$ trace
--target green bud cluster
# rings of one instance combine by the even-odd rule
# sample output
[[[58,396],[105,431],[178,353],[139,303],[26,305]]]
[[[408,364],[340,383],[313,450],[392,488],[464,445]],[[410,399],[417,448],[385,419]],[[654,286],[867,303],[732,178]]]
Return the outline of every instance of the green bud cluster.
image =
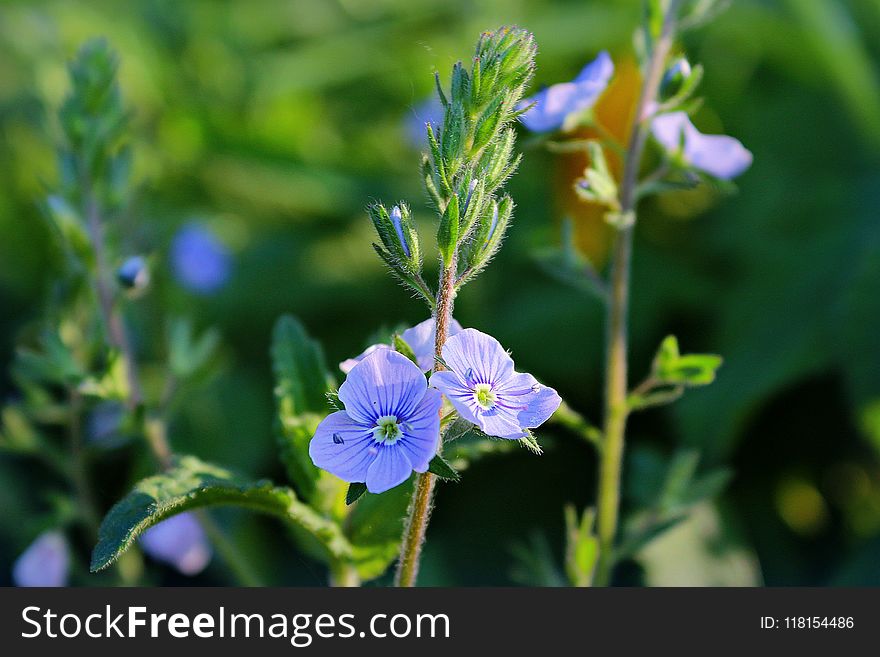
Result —
[[[437,243],[444,268],[455,266],[457,288],[471,279],[487,265],[500,246],[514,209],[513,200],[502,191],[502,186],[519,165],[520,156],[514,156],[516,133],[511,124],[521,112],[520,102],[534,69],[536,46],[533,36],[527,30],[505,27],[493,32],[483,32],[478,42],[471,66],[467,68],[460,62],[454,65],[448,95],[436,75],[437,91],[444,109],[444,118],[440,126],[426,125],[428,152],[422,157],[421,172],[430,202],[438,216]],[[434,297],[421,277],[420,248],[409,215],[401,203],[400,229],[384,206],[377,204],[368,209],[381,243],[374,245],[380,256],[399,279],[430,302]]]

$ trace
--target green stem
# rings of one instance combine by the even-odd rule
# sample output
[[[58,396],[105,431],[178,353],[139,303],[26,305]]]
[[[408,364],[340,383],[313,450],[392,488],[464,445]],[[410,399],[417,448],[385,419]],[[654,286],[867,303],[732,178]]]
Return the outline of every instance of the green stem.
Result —
[[[331,587],[344,588],[354,588],[361,586],[361,580],[356,568],[354,565],[346,561],[337,560],[330,563],[330,579],[329,583]]]
[[[597,499],[597,531],[599,543],[599,557],[594,580],[595,585],[604,586],[610,584],[614,560],[614,546],[618,525],[620,501],[620,486],[628,408],[627,404],[628,322],[632,244],[634,226],[633,222],[628,226],[618,230],[613,249],[610,279],[610,292],[606,340],[606,366],[604,444],[599,463]],[[645,77],[626,154],[623,178],[620,190],[621,214],[635,213],[637,199],[638,171],[649,132],[647,110],[656,97],[666,60],[672,45],[679,0],[669,0],[660,37],[655,44]]]
[[[395,579],[396,586],[403,587],[415,586],[419,568],[421,553],[432,507],[436,476],[429,472],[417,474],[413,495],[408,512]],[[446,342],[455,293],[455,274],[457,266],[457,256],[453,255],[450,262],[443,269],[437,296],[435,318],[436,327],[434,372],[444,369],[440,362],[443,346]]]
[[[205,531],[206,535],[234,576],[239,585],[247,587],[261,587],[266,585],[242,555],[238,548],[209,514],[205,509],[195,510],[195,515]]]

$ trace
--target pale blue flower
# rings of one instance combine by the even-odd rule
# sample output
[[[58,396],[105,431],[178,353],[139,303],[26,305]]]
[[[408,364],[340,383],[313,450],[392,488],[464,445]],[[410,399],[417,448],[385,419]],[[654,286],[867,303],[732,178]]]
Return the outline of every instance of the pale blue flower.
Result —
[[[201,525],[192,513],[184,512],[173,516],[155,525],[144,532],[140,538],[140,544],[145,553],[157,560],[172,566],[185,575],[191,576],[200,573],[209,563],[212,557],[212,548]]]
[[[401,334],[401,338],[408,344],[413,351],[419,366],[425,372],[431,371],[434,364],[434,351],[436,334],[435,321],[432,317],[408,329]],[[391,350],[392,346],[385,344],[373,344],[359,355],[341,362],[338,366],[343,373],[349,373],[354,366],[368,355],[378,350],[385,349]],[[463,329],[455,319],[451,319],[448,330],[448,335],[453,336]]]
[[[531,374],[515,372],[513,360],[496,339],[475,329],[465,329],[447,340],[441,353],[449,370],[433,373],[429,385],[438,389],[447,397],[461,417],[473,423],[488,435],[508,439],[519,439],[526,435],[526,430],[540,425],[552,415],[562,402],[555,390],[539,383]]]
[[[183,227],[176,235],[171,246],[171,264],[177,280],[190,291],[199,294],[212,294],[225,285],[231,273],[231,256],[226,246],[206,227],[198,223],[190,223]]]
[[[61,532],[56,530],[50,530],[43,533],[18,557],[13,566],[12,578],[16,586],[23,587],[65,587],[68,581],[70,556],[67,540]]]
[[[614,71],[614,65],[607,51],[601,51],[595,60],[585,66],[577,77],[571,82],[559,83],[543,89],[532,97],[523,101],[518,105],[518,109],[523,109],[534,103],[519,119],[531,131],[541,133],[561,129],[569,116],[586,111],[592,107],[607,87]]]
[[[706,135],[698,131],[684,111],[658,115],[652,120],[651,129],[655,139],[670,153],[679,155],[685,163],[710,175],[720,179],[729,180],[735,178],[749,168],[753,160],[751,152],[746,149],[738,139],[724,135]]]
[[[406,357],[390,349],[376,349],[353,367],[337,393],[345,409],[332,413],[319,424],[309,446],[309,454],[314,464],[348,482],[364,482],[371,493],[381,493],[406,481],[412,472],[425,472],[439,445],[439,412],[442,402],[440,392],[428,388],[424,373]]]

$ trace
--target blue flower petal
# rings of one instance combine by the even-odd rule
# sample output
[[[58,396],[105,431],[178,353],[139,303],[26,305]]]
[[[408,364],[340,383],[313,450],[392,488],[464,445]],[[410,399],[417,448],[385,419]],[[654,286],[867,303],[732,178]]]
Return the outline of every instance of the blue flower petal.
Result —
[[[436,454],[439,446],[440,434],[440,411],[442,404],[441,394],[436,390],[431,389],[426,391],[425,395],[413,413],[403,419],[403,437],[394,445],[405,451],[413,469],[418,472],[426,471],[429,463]]]
[[[574,81],[553,85],[541,91],[531,98],[524,100],[517,107],[521,110],[534,103],[520,118],[524,125],[533,132],[546,132],[557,130],[563,126],[567,117],[573,114],[582,112],[592,107],[607,87],[614,70],[613,62],[607,52],[602,51],[595,60],[585,66]]]
[[[412,348],[418,362],[419,367],[425,372],[430,371],[434,365],[434,356],[436,333],[435,319],[432,317],[406,330],[401,334],[401,338]],[[462,331],[461,325],[453,318],[450,322],[448,329],[448,338]]]
[[[348,482],[365,482],[368,469],[375,457],[375,452],[369,451],[373,441],[373,427],[353,420],[346,411],[338,411],[331,414],[320,423],[309,445],[309,455],[315,465]]]
[[[534,428],[539,426],[551,417],[561,403],[561,398],[555,390],[539,383],[531,374],[523,373],[516,373],[508,379],[499,387],[499,398],[510,405],[520,407],[516,418],[521,428]]]
[[[752,165],[752,154],[735,138],[724,135],[706,135],[698,131],[685,112],[674,112],[654,117],[650,128],[656,140],[670,153],[682,152],[683,159],[692,166],[720,179],[729,180],[741,174]]]
[[[366,477],[366,483],[368,491],[375,494],[384,492],[404,482],[410,475],[413,470],[412,465],[404,450],[400,449],[399,443],[384,445],[376,445],[377,451],[375,459],[368,469]]]
[[[392,347],[388,345],[379,343],[381,344],[375,344],[370,346],[357,356],[345,360],[339,363],[339,368],[343,373],[348,374],[351,370],[356,365],[369,355],[378,349],[392,349]]]
[[[56,530],[49,530],[40,535],[18,558],[13,565],[12,578],[16,586],[23,587],[59,587],[66,586],[68,580],[70,555],[68,544],[63,534]]]
[[[494,383],[504,380],[512,374],[514,365],[511,357],[494,337],[472,328],[468,328],[449,338],[443,348],[443,358],[449,368],[460,375],[466,383]]]
[[[377,349],[352,368],[339,390],[339,397],[350,417],[361,424],[372,426],[379,417],[390,415],[405,417],[412,413],[424,395],[427,388],[427,383],[424,375],[417,366],[404,356],[389,349]]]
[[[167,519],[148,529],[140,538],[140,543],[145,552],[153,558],[173,566],[184,575],[195,575],[202,571],[211,560],[212,550],[203,529],[192,513],[181,513]]]

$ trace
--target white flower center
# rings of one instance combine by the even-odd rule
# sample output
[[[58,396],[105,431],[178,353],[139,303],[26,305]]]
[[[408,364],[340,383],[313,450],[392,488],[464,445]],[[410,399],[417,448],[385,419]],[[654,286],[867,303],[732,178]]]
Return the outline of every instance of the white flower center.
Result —
[[[373,431],[374,439],[376,442],[384,444],[393,444],[403,436],[398,420],[397,416],[392,415],[388,415],[377,418],[376,425]]]
[[[474,397],[478,405],[484,410],[489,410],[495,406],[496,396],[490,384],[486,383],[479,383],[473,389]]]

